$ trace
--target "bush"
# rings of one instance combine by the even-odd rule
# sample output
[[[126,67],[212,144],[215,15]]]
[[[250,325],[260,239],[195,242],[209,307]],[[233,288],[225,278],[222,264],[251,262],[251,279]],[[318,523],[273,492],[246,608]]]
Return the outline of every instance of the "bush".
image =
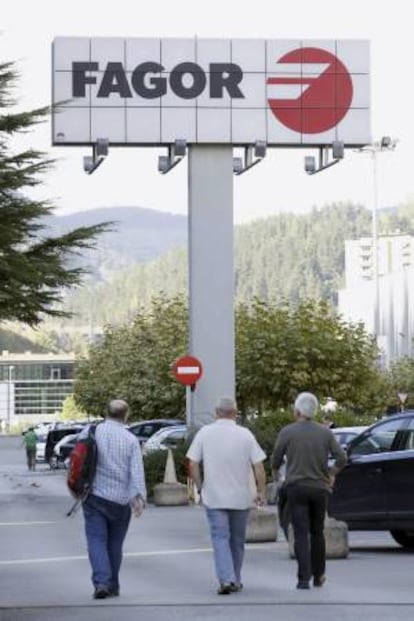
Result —
[[[268,478],[271,479],[272,475],[270,465],[270,460],[278,433],[285,426],[293,422],[292,413],[284,409],[282,409],[272,412],[266,412],[261,415],[246,421],[245,425],[255,436],[259,444],[266,454],[267,458],[264,463]]]
[[[329,414],[329,418],[333,421],[336,427],[342,427],[370,425],[375,422],[376,418],[373,414],[360,413],[353,411],[347,410],[342,408],[338,408],[335,412]],[[323,413],[318,413],[315,419],[318,422],[322,422],[323,417]]]
[[[145,474],[148,498],[152,498],[154,486],[163,482],[168,452],[164,450],[158,450],[150,453],[144,456],[144,462]],[[178,481],[185,484],[187,481],[187,468],[185,455],[188,449],[188,443],[183,441],[179,443],[173,452],[175,467]]]

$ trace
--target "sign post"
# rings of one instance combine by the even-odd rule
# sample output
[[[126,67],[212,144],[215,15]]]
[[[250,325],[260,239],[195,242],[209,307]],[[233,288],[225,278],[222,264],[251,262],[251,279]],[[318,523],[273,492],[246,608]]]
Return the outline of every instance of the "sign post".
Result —
[[[405,404],[408,396],[408,393],[403,392],[399,392],[398,395],[399,400],[401,405],[400,407],[400,411],[403,412],[404,412],[405,408]]]
[[[188,429],[190,429],[193,423],[192,419],[191,396],[192,391],[194,391],[197,381],[202,377],[203,369],[200,360],[193,356],[185,355],[175,360],[172,367],[172,371],[175,378],[186,387],[186,421]]]

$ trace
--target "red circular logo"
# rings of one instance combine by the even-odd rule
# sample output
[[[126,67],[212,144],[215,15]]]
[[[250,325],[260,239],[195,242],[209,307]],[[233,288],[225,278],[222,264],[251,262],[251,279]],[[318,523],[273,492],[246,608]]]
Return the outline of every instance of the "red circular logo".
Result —
[[[305,134],[315,134],[324,132],[336,126],[344,117],[348,111],[351,104],[353,93],[353,87],[351,77],[346,67],[334,54],[322,49],[309,47],[294,50],[286,54],[278,60],[278,70],[275,75],[268,78],[267,83],[267,95],[270,108],[275,116],[280,122],[291,130]]]

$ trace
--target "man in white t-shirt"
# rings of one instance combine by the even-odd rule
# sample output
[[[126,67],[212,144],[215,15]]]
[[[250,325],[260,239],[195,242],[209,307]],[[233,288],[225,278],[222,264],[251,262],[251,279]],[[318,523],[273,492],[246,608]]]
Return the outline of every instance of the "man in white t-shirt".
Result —
[[[249,430],[236,424],[237,408],[234,398],[222,397],[218,402],[216,408],[216,421],[203,427],[197,432],[187,453],[189,461],[190,475],[196,486],[205,507],[210,530],[214,554],[216,573],[219,583],[218,594],[227,594],[238,591],[242,588],[241,569],[243,561],[247,518],[249,509],[255,504],[264,505],[266,480],[263,462],[266,456],[253,435]],[[255,499],[251,484],[252,470],[256,480],[257,494]],[[203,474],[201,474],[200,463],[202,463]]]

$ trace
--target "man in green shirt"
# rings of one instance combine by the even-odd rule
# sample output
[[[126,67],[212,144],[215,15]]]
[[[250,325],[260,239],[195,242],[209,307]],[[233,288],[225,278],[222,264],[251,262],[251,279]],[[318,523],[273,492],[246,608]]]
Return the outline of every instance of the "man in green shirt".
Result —
[[[27,465],[29,470],[35,470],[36,460],[36,453],[37,437],[33,428],[29,428],[24,435],[24,442],[26,450],[27,461]]]

